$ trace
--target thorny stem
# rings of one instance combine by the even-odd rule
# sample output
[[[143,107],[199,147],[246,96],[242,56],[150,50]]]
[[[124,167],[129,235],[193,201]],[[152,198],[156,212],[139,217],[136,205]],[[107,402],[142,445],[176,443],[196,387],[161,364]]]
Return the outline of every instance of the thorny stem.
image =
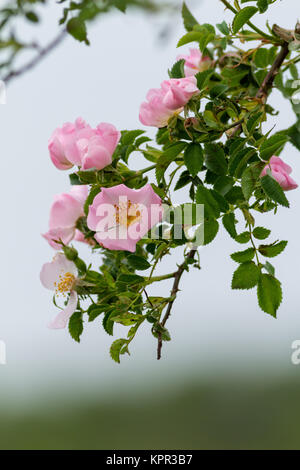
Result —
[[[275,79],[284,61],[289,53],[288,43],[285,43],[282,47],[280,51],[268,73],[265,78],[256,95],[256,98],[261,100],[266,103],[269,91],[272,87]],[[234,130],[231,137],[233,137],[242,129],[242,124],[238,124]]]
[[[185,258],[183,263],[179,266],[177,271],[174,274],[174,281],[173,286],[171,292],[171,300],[169,301],[167,309],[162,321],[160,323],[161,326],[164,327],[167,321],[170,316],[173,305],[179,290],[179,285],[182,275],[185,270],[187,266],[187,261],[193,259],[198,250],[192,249]],[[158,361],[161,358],[162,340],[161,334],[158,334],[158,338],[157,357]]]

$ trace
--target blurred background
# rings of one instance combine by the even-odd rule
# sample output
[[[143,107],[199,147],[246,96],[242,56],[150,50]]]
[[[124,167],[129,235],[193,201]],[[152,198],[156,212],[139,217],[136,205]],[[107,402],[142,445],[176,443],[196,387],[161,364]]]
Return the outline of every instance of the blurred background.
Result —
[[[57,313],[51,301],[51,293],[40,286],[39,273],[42,264],[52,259],[53,251],[39,234],[47,230],[49,210],[54,194],[69,190],[68,175],[55,169],[48,156],[47,141],[55,127],[81,116],[94,126],[103,121],[111,122],[120,129],[141,128],[138,118],[139,106],[149,88],[159,86],[179,53],[184,53],[188,48],[175,49],[183,29],[179,12],[154,16],[140,12],[121,13],[117,11],[105,16],[89,27],[90,48],[69,38],[37,67],[11,84],[7,91],[7,103],[0,108],[1,140],[1,183],[2,211],[0,340],[5,341],[7,350],[7,365],[0,367],[0,449],[279,449],[300,448],[298,421],[300,417],[300,367],[291,363],[292,342],[300,337],[299,275],[299,190],[289,193],[291,210],[279,209],[278,217],[264,216],[264,225],[272,229],[274,239],[290,240],[287,249],[274,263],[284,290],[284,298],[277,320],[259,310],[254,291],[233,292],[229,288],[235,264],[228,255],[239,248],[223,230],[214,243],[200,251],[202,270],[186,274],[168,326],[173,341],[164,344],[162,361],[156,361],[156,342],[150,333],[150,325],[145,325],[131,347],[131,356],[123,357],[120,365],[113,362],[109,355],[109,347],[113,339],[104,332],[100,323],[87,324],[80,344],[75,343],[66,331],[50,331],[45,325]],[[214,23],[233,19],[218,0],[190,1],[186,2],[200,22]],[[296,21],[295,2],[284,0],[268,10],[269,24],[278,23],[283,27],[292,28]],[[48,8],[45,22],[34,31],[27,27],[30,40],[35,35],[46,44],[55,33],[61,8],[53,2]],[[268,123],[268,129],[274,124],[278,130],[293,124],[295,119],[289,104],[275,91],[270,103],[281,112]],[[295,149],[289,144],[282,156],[293,168],[293,178],[300,183],[300,159]],[[163,273],[171,270],[183,257],[180,248],[159,270]],[[130,163],[135,169],[144,165],[140,155],[132,155]],[[152,290],[158,295],[171,287],[167,282]],[[122,338],[127,327],[120,326],[115,335]],[[88,250],[78,244],[82,257],[89,257]],[[185,192],[178,191],[176,202],[184,200]],[[259,22],[263,27],[267,15],[260,15]]]

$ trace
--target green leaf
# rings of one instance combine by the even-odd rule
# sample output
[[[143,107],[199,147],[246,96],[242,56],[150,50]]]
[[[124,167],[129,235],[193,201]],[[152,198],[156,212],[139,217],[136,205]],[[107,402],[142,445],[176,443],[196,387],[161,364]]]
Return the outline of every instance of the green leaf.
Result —
[[[171,70],[169,70],[169,76],[171,79],[174,78],[184,78],[185,76],[184,67],[185,61],[184,59],[180,59],[174,64]]]
[[[113,331],[114,323],[110,318],[111,314],[111,312],[107,312],[104,317],[102,322],[104,330],[110,335],[113,335]]]
[[[75,18],[70,19],[67,24],[67,31],[77,40],[81,42],[85,42],[88,46],[89,42],[87,38],[87,30],[84,21],[79,18],[73,17]]]
[[[286,247],[288,242],[286,241],[281,241],[281,242],[273,244],[267,245],[260,245],[258,249],[261,254],[266,257],[273,258],[271,257],[275,257],[278,255],[282,252],[283,252]]]
[[[236,34],[258,11],[257,7],[250,6],[242,9],[237,13],[234,19],[233,24],[233,33]]]
[[[265,68],[269,65],[269,50],[265,48],[261,48],[256,51],[254,59],[254,62],[257,67],[260,68],[264,69]]]
[[[216,180],[214,184],[214,189],[223,196],[225,196],[228,192],[233,187],[234,183],[234,181],[232,177],[220,175]]]
[[[259,10],[260,13],[263,13],[267,11],[269,4],[268,0],[257,0],[257,6]]]
[[[246,231],[243,232],[235,237],[235,239],[238,243],[243,244],[248,243],[250,240],[250,232]]]
[[[182,16],[184,25],[186,30],[188,31],[192,31],[194,26],[198,23],[188,8],[185,2],[184,2],[182,6]]]
[[[111,357],[115,362],[120,363],[120,354],[126,352],[126,347],[124,352],[122,352],[122,348],[126,345],[128,345],[128,340],[124,338],[122,338],[113,342],[110,349],[110,353]]]
[[[98,316],[102,314],[104,310],[103,306],[102,306],[95,304],[93,304],[88,308],[87,313],[89,317],[89,322],[91,322],[95,320]]]
[[[252,164],[243,172],[241,180],[241,185],[243,193],[246,199],[248,200],[251,196],[255,188],[256,184],[265,165],[265,164],[260,162],[256,162]]]
[[[214,72],[214,70],[213,69],[209,69],[202,72],[198,72],[195,76],[195,77],[197,81],[197,86],[200,91],[205,87],[211,76]]]
[[[196,200],[197,204],[204,204],[204,207],[205,217],[212,218],[214,219],[219,217],[220,213],[219,205],[218,204],[211,191],[200,184],[197,189],[196,196]]]
[[[25,14],[27,15],[25,15],[28,20],[34,23],[38,23],[39,21],[39,17],[32,11],[30,11]]]
[[[122,134],[120,141],[123,145],[128,145],[133,144],[136,138],[143,134],[144,134],[145,131],[137,129],[135,130],[124,130],[120,133]]]
[[[206,124],[213,129],[218,129],[220,128],[220,124],[217,119],[213,112],[210,110],[205,110],[203,114],[203,117]]]
[[[191,31],[187,33],[178,41],[177,46],[178,47],[180,47],[184,45],[195,41],[198,42],[199,42],[203,34],[198,31]]]
[[[227,162],[225,156],[224,150],[220,145],[212,143],[206,143],[205,146],[205,164],[208,169],[214,173],[218,175],[225,175],[227,172]]]
[[[149,262],[144,258],[140,256],[135,255],[132,255],[128,256],[127,260],[131,266],[138,270],[145,270],[150,268],[151,266]]]
[[[285,207],[289,207],[289,203],[281,187],[277,181],[269,175],[265,175],[265,176],[261,178],[261,184],[267,196],[272,200]]]
[[[267,261],[264,266],[264,267],[268,272],[270,274],[273,276],[275,276],[275,269],[273,265]]]
[[[257,292],[258,302],[261,309],[265,312],[271,315],[276,318],[276,313],[282,301],[282,294],[281,283],[273,276],[269,274],[261,274],[258,283]]]
[[[236,228],[235,223],[236,225],[234,213],[232,212],[228,214],[225,214],[222,219],[223,225],[224,227],[231,237],[235,239],[237,235]]]
[[[261,145],[260,152],[261,158],[266,161],[271,157],[278,154],[283,148],[286,143],[287,143],[288,139],[287,135],[283,133],[277,133],[268,139]]]
[[[220,32],[226,36],[228,36],[230,33],[230,31],[226,22],[225,21],[221,22],[223,23],[217,24],[216,25]]]
[[[83,323],[82,314],[80,311],[76,311],[70,318],[68,327],[71,336],[75,341],[80,342],[80,337],[83,331]]]
[[[249,248],[243,251],[237,252],[236,252],[230,255],[233,260],[239,263],[244,263],[252,260],[255,254],[255,252],[254,248]]]
[[[187,144],[186,142],[176,142],[168,147],[159,158],[157,162],[156,173],[156,177],[159,184],[161,181],[167,168],[185,148]]]
[[[124,326],[130,326],[137,322],[139,322],[144,319],[143,315],[131,313],[127,313],[127,312],[120,315],[112,316],[111,315],[111,320]]]
[[[144,277],[134,274],[120,274],[117,279],[119,282],[123,282],[129,284],[135,284],[144,282]]]
[[[234,273],[233,276],[231,285],[232,289],[250,289],[256,286],[258,282],[260,275],[260,270],[254,262],[250,261],[244,263],[240,265]]]
[[[270,234],[271,232],[272,231],[263,227],[255,227],[253,231],[253,236],[257,239],[262,240],[267,239]]]
[[[217,220],[213,219],[208,219],[204,224],[204,241],[203,245],[207,245],[213,241],[217,234],[219,229],[219,224]]]
[[[192,143],[186,147],[184,154],[184,160],[187,168],[192,176],[196,176],[198,172],[200,172],[202,168],[203,164],[203,152],[202,148],[200,144]]]

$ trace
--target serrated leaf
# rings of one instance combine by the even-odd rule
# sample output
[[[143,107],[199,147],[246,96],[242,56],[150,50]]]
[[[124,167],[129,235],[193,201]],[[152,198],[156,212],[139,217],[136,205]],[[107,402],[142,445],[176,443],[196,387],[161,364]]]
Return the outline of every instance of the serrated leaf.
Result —
[[[238,243],[243,244],[248,243],[250,240],[250,232],[246,231],[243,232],[235,237],[235,239]]]
[[[264,267],[268,272],[270,274],[273,276],[275,276],[275,269],[273,265],[267,261],[264,266]]]
[[[270,234],[271,232],[272,231],[263,227],[255,227],[253,231],[253,236],[257,239],[262,240],[267,239]]]
[[[287,142],[288,140],[288,136],[283,133],[277,133],[268,139],[261,145],[260,152],[261,158],[266,161],[271,157],[278,154],[282,149]]]
[[[243,251],[237,252],[236,252],[230,255],[232,259],[236,262],[240,263],[244,263],[252,260],[255,254],[255,252],[254,248],[249,248]]]
[[[282,252],[283,252],[286,247],[288,242],[286,241],[282,241],[275,244],[265,245],[260,245],[258,249],[261,254],[266,257],[273,258],[271,257],[275,257],[278,255]]]
[[[144,258],[140,256],[134,255],[129,255],[127,259],[128,263],[133,267],[138,270],[145,270],[150,268],[151,266],[149,262]]]
[[[256,162],[252,164],[243,172],[241,180],[241,184],[242,190],[244,195],[247,200],[250,198],[255,188],[257,182],[262,171],[264,167],[264,163],[258,162]]]
[[[259,10],[260,13],[263,13],[267,11],[269,4],[268,0],[257,0],[257,6]]]
[[[194,26],[198,23],[188,8],[185,2],[184,2],[182,6],[182,16],[184,25],[186,30],[188,31],[192,31]]]
[[[258,302],[261,309],[265,312],[271,315],[276,318],[276,313],[282,301],[282,294],[281,283],[273,276],[269,274],[261,274],[258,283],[257,292]]]
[[[130,326],[137,322],[139,322],[144,318],[143,315],[126,312],[120,315],[112,316],[111,319],[113,321],[121,324],[124,326]]]
[[[250,261],[240,265],[234,273],[233,276],[231,285],[232,289],[250,289],[256,286],[258,282],[260,275],[260,270],[254,262]]]
[[[176,142],[168,147],[159,158],[157,162],[156,171],[156,177],[159,184],[161,180],[162,179],[165,172],[168,167],[185,148],[187,144],[186,142]]]
[[[228,36],[230,33],[230,31],[226,22],[224,20],[223,22],[216,25],[220,32],[226,36]]]
[[[289,203],[281,187],[277,181],[269,175],[266,175],[261,178],[261,184],[267,196],[272,200],[285,207],[289,207]]]
[[[213,241],[217,234],[219,229],[219,224],[217,220],[213,219],[208,219],[204,224],[204,241],[203,245],[207,245]]]
[[[219,206],[212,193],[211,190],[208,189],[201,185],[199,185],[197,189],[196,196],[196,200],[197,204],[204,204],[204,207],[205,217],[212,218],[214,219],[219,217],[220,213],[220,211]]]
[[[80,337],[83,331],[83,324],[82,313],[80,311],[73,313],[73,314],[70,318],[68,326],[69,331],[71,336],[75,341],[80,342]]]
[[[169,76],[172,80],[173,77],[174,79],[177,78],[177,79],[185,77],[184,67],[185,61],[184,59],[181,59],[177,61],[169,71]]]
[[[197,31],[191,31],[187,33],[178,41],[177,46],[178,47],[180,47],[184,45],[195,41],[198,42],[199,42],[203,34]]]
[[[211,76],[214,72],[214,70],[213,69],[209,69],[202,72],[198,72],[195,76],[195,77],[197,81],[197,86],[200,91],[203,90],[203,89]]]
[[[120,274],[117,279],[120,282],[122,282],[130,284],[136,284],[144,282],[144,277],[134,274]]]
[[[121,351],[124,345],[128,345],[128,340],[124,338],[122,338],[113,342],[110,349],[110,353],[111,357],[115,362],[120,363],[120,357]]]
[[[242,9],[237,13],[234,19],[233,24],[233,33],[235,34],[251,19],[258,10],[256,7],[250,6]]]
[[[214,173],[218,175],[225,175],[227,172],[227,162],[225,156],[224,150],[220,145],[211,143],[207,143],[205,146],[205,164],[208,169]]]
[[[111,314],[111,312],[107,312],[104,317],[102,322],[104,330],[110,335],[113,335],[113,331],[114,323],[110,318]]]
[[[186,147],[184,154],[184,161],[189,172],[192,176],[196,176],[198,172],[200,172],[203,166],[203,152],[202,148],[200,144],[192,143]]]
[[[234,181],[232,177],[220,175],[216,180],[214,184],[214,189],[223,196],[225,196],[232,188],[234,184]]]
[[[231,237],[235,239],[237,235],[236,228],[235,223],[236,225],[234,213],[230,212],[232,213],[226,214],[224,215],[222,219],[223,225],[224,227]]]

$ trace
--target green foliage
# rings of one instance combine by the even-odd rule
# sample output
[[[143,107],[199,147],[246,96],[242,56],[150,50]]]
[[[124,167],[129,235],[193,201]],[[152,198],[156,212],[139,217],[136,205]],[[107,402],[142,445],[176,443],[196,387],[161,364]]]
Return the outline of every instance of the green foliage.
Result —
[[[232,283],[231,285],[232,289],[250,289],[256,286],[258,282],[260,275],[260,269],[255,263],[251,261],[247,261],[242,263],[233,274]]]
[[[68,325],[70,335],[76,342],[80,342],[80,337],[83,331],[83,325],[82,312],[80,311],[76,311],[71,317],[69,321],[69,327]]]
[[[192,176],[196,176],[202,169],[204,157],[203,156],[203,152],[202,148],[200,144],[190,143],[186,148],[184,154],[184,161],[187,168]]]
[[[269,175],[265,175],[265,176],[261,178],[261,184],[267,196],[272,200],[285,207],[289,207],[289,203],[281,187],[277,181],[270,176]]]
[[[281,242],[268,245],[260,245],[258,249],[261,254],[266,257],[270,257],[268,258],[274,257],[280,254],[285,248],[288,242],[286,241],[281,241]]]
[[[235,34],[256,14],[258,10],[257,8],[252,6],[248,6],[240,10],[236,15],[233,22],[233,33]]]
[[[263,227],[255,227],[253,231],[253,236],[257,239],[262,240],[266,239],[270,235],[271,231]]]
[[[255,250],[252,247],[242,251],[231,254],[231,258],[235,261],[239,263],[244,263],[252,260],[255,254]]]
[[[269,274],[261,274],[258,282],[257,291],[258,300],[260,308],[265,312],[271,315],[276,318],[276,314],[279,307],[282,301],[282,294],[281,283],[273,276]]]

